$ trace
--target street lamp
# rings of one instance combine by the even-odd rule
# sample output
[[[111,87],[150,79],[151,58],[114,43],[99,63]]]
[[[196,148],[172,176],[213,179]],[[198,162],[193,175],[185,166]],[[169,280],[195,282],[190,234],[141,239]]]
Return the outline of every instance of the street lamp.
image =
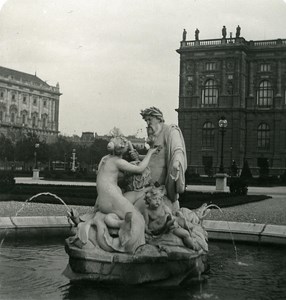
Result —
[[[222,116],[218,123],[219,127],[221,130],[221,160],[220,162],[219,173],[224,173],[223,156],[224,140],[224,136],[226,129],[228,123],[224,116]]]
[[[71,171],[74,172],[76,171],[76,149],[73,149],[72,154],[72,158],[71,156],[72,162],[72,166]]]
[[[37,152],[37,151],[40,145],[39,143],[36,143],[35,146],[34,156],[35,160],[35,169],[38,169]]]

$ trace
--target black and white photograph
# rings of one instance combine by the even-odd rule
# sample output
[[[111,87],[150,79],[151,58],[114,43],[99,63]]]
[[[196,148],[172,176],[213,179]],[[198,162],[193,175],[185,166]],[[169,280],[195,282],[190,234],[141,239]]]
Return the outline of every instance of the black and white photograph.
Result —
[[[0,0],[0,300],[68,300],[72,299],[121,300],[239,300],[286,299],[286,34],[285,30],[286,0]]]

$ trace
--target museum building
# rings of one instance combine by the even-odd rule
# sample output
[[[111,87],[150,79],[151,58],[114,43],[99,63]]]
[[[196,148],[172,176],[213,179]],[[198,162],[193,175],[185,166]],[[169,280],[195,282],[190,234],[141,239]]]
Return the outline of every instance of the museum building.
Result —
[[[49,85],[38,77],[37,76],[14,70],[3,67],[0,66],[0,133],[14,141],[16,141],[29,132],[34,133],[42,140],[44,140],[48,143],[54,142],[57,138],[59,131],[59,102],[61,94],[58,83],[55,87]]]
[[[242,169],[245,158],[254,172],[263,164],[267,163],[274,174],[281,174],[286,167],[286,39],[247,41],[238,32],[235,38],[224,36],[218,39],[199,40],[197,33],[195,40],[187,41],[185,32],[178,51],[180,58],[179,94],[178,122],[185,139],[187,152],[188,164],[192,172],[203,174],[210,168],[217,172],[223,155],[223,163],[227,171],[233,161]],[[223,128],[218,127],[220,118],[227,120],[227,127]]]

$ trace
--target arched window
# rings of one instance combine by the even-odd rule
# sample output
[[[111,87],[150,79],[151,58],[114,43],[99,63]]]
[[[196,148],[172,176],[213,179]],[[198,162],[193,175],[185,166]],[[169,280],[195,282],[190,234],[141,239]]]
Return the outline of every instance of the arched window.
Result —
[[[10,114],[10,121],[11,123],[15,123],[16,122],[17,110],[17,106],[13,104],[14,105],[11,105],[9,110]]]
[[[270,149],[270,130],[269,125],[265,123],[261,123],[258,127],[257,135],[257,139],[258,143],[257,144],[259,149],[263,149],[266,150]]]
[[[37,112],[33,112],[31,116],[32,120],[32,127],[38,127],[39,117],[38,113]]]
[[[22,124],[26,124],[26,114],[23,114],[22,117]]]
[[[215,128],[213,123],[211,122],[205,122],[202,129],[202,147],[205,148],[213,148],[214,146],[214,128]]]
[[[28,112],[26,110],[22,110],[20,114],[21,114],[22,124],[22,125],[26,124],[28,120],[27,115],[28,117]]]
[[[12,112],[10,117],[11,123],[15,123],[15,114],[16,113]]]
[[[202,106],[216,106],[218,101],[217,102],[218,96],[218,90],[214,80],[210,79],[211,80],[206,81],[204,88],[202,92]]]
[[[271,85],[269,81],[265,80],[259,84],[259,86],[257,98],[257,104],[260,108],[261,107],[267,108],[272,106],[273,91]]]
[[[47,114],[43,114],[41,117],[42,121],[42,129],[46,129],[47,125],[48,114],[47,116]]]

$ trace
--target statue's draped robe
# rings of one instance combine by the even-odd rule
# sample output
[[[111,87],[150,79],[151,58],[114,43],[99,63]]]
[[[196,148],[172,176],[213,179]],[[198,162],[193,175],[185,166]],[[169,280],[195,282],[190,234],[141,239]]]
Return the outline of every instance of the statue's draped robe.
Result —
[[[186,151],[184,140],[182,133],[180,129],[177,125],[169,125],[163,124],[163,127],[159,134],[155,138],[154,145],[158,145],[162,146],[162,150],[157,154],[151,157],[149,165],[151,172],[152,181],[154,182],[158,181],[161,185],[165,185],[167,192],[167,198],[174,202],[178,199],[178,193],[183,193],[185,189],[185,173],[187,168],[187,164]],[[179,175],[177,180],[172,179],[177,175],[173,173],[172,167],[176,159],[179,163]]]

